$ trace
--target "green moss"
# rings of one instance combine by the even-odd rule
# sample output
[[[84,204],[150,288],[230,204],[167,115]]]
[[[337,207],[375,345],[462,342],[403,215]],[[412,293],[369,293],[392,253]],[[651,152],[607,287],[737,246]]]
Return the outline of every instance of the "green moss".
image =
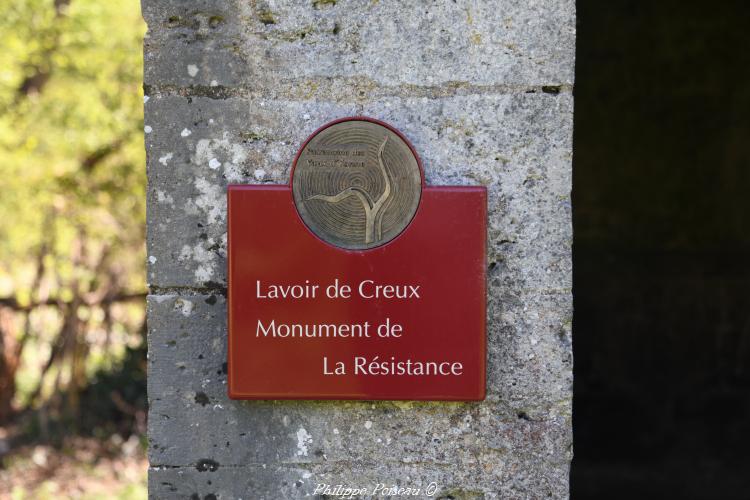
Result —
[[[320,9],[325,6],[329,5],[331,6],[335,6],[337,2],[337,0],[313,0],[313,5],[316,9]]]
[[[276,24],[276,20],[273,14],[270,10],[265,9],[258,12],[258,16],[260,21],[265,25]]]
[[[265,138],[261,135],[254,132],[240,132],[240,135],[239,133],[240,138],[246,141],[252,142],[257,141],[264,139]]]

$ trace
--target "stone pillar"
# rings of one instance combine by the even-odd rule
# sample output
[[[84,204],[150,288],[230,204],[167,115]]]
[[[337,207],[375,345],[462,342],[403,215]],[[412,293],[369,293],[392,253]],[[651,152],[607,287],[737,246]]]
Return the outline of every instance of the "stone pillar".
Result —
[[[437,485],[436,498],[566,498],[572,447],[571,416],[572,376],[571,331],[571,165],[575,24],[573,0],[426,1],[366,0],[141,0],[149,30],[145,43],[145,140],[148,153],[149,418],[151,498],[295,498],[313,495],[317,483],[372,488],[379,483],[416,488]],[[488,397],[483,403],[459,403],[270,401],[240,402],[226,398],[226,184],[231,183],[286,183],[295,152],[309,134],[328,120],[364,114],[393,124],[411,140],[424,161],[427,184],[486,185],[489,191],[488,252]]]

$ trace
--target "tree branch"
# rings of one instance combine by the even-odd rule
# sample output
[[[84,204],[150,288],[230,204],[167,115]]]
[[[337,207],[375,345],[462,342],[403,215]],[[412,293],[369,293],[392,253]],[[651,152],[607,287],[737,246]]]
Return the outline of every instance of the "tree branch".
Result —
[[[57,306],[61,305],[66,306],[71,305],[73,301],[61,302],[53,298],[42,301],[31,303],[27,305],[22,305],[17,301],[15,297],[5,297],[0,299],[0,306],[6,307],[15,311],[21,312],[30,311],[40,307],[49,306]],[[139,293],[123,293],[110,297],[106,297],[100,300],[83,299],[83,305],[92,306],[141,300],[145,299],[147,294],[144,291]]]

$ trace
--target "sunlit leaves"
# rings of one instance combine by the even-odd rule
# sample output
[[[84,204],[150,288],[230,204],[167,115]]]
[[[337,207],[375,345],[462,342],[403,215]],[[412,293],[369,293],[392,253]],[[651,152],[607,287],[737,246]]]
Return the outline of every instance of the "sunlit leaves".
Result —
[[[72,0],[61,14],[56,12],[53,0],[6,0],[0,20],[0,180],[0,273],[5,284],[12,281],[15,294],[27,295],[38,249],[44,240],[54,235],[54,257],[61,284],[70,280],[78,272],[70,262],[70,249],[73,241],[83,230],[91,253],[110,247],[113,260],[127,279],[127,287],[134,290],[143,289],[145,202],[145,156],[142,138],[142,68],[141,39],[145,30],[137,0]],[[54,224],[45,226],[45,219],[54,214]]]

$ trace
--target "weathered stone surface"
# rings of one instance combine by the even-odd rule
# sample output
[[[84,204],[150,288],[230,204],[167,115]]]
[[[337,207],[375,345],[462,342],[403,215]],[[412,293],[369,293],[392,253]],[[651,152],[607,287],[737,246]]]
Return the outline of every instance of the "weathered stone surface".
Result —
[[[431,498],[443,500],[475,500],[555,498],[561,496],[561,485],[567,485],[567,464],[552,464],[546,469],[528,468],[524,462],[511,454],[501,457],[491,454],[476,456],[473,463],[456,467],[454,462],[446,464],[375,463],[371,462],[343,463],[280,464],[276,465],[254,464],[237,467],[218,467],[215,471],[203,465],[201,472],[197,467],[153,468],[149,476],[149,492],[152,497],[161,499],[194,498],[253,500],[307,498],[323,499],[336,498]],[[380,484],[390,487],[396,486],[427,489],[433,484],[437,489],[434,495],[405,493],[400,496],[370,495],[348,497],[314,494],[318,484],[331,485],[332,489],[339,485],[354,485],[359,488],[366,487],[370,493]],[[439,483],[459,486],[441,487]]]
[[[489,468],[488,475],[471,487],[478,491],[493,492],[496,484],[513,484],[516,468],[538,467],[539,482],[565,471],[551,469],[548,461],[532,461],[534,453],[551,454],[553,461],[567,461],[567,448],[570,444],[570,358],[562,346],[570,348],[569,319],[555,310],[569,310],[568,296],[500,297],[505,305],[491,324],[505,323],[515,325],[490,329],[489,381],[490,393],[486,402],[478,404],[443,403],[297,402],[232,402],[226,396],[225,299],[220,295],[152,295],[149,299],[150,329],[149,333],[150,459],[153,466],[178,467],[189,475],[207,459],[231,470],[228,474],[243,474],[235,468],[247,465],[337,465],[338,470],[355,469],[364,462],[376,482],[397,481],[408,483],[406,469],[426,463],[448,469],[452,466]],[[463,481],[440,474],[432,477],[445,492],[465,485]],[[308,483],[329,480],[319,471],[331,468],[296,468],[314,474]]]
[[[357,82],[365,86],[432,86],[450,83],[464,83],[481,86],[504,85],[549,85],[572,84],[575,31],[573,0],[551,0],[540,2],[517,0],[458,2],[412,2],[359,0],[355,1],[186,1],[144,1],[144,14],[149,26],[145,79],[147,85],[202,86],[272,88],[289,83],[333,81],[337,84]]]
[[[324,122],[339,117],[362,113],[394,124],[413,142],[424,162],[427,184],[486,185],[489,189],[489,220],[490,260],[498,264],[494,272],[503,286],[540,289],[570,288],[570,182],[572,98],[569,94],[516,94],[378,99],[362,107],[318,101],[279,101],[237,98],[219,100],[202,97],[154,96],[146,103],[147,146],[149,150],[149,254],[153,263],[149,269],[149,283],[161,286],[202,286],[209,282],[226,284],[225,188],[228,183],[286,183],[293,158],[305,138]]]
[[[572,0],[472,2],[165,0],[142,0],[149,31],[145,44],[146,103],[145,136],[148,158],[149,395],[150,491],[151,498],[290,498],[312,496],[317,483],[373,488],[377,483],[424,488],[433,481],[438,487],[436,498],[558,498],[567,496],[571,450],[571,243],[570,208],[574,6]],[[481,403],[230,401],[226,395],[226,185],[230,183],[287,183],[293,156],[306,137],[327,120],[361,114],[381,119],[395,125],[413,142],[424,162],[427,184],[486,185],[489,192],[488,245],[488,398]]]

